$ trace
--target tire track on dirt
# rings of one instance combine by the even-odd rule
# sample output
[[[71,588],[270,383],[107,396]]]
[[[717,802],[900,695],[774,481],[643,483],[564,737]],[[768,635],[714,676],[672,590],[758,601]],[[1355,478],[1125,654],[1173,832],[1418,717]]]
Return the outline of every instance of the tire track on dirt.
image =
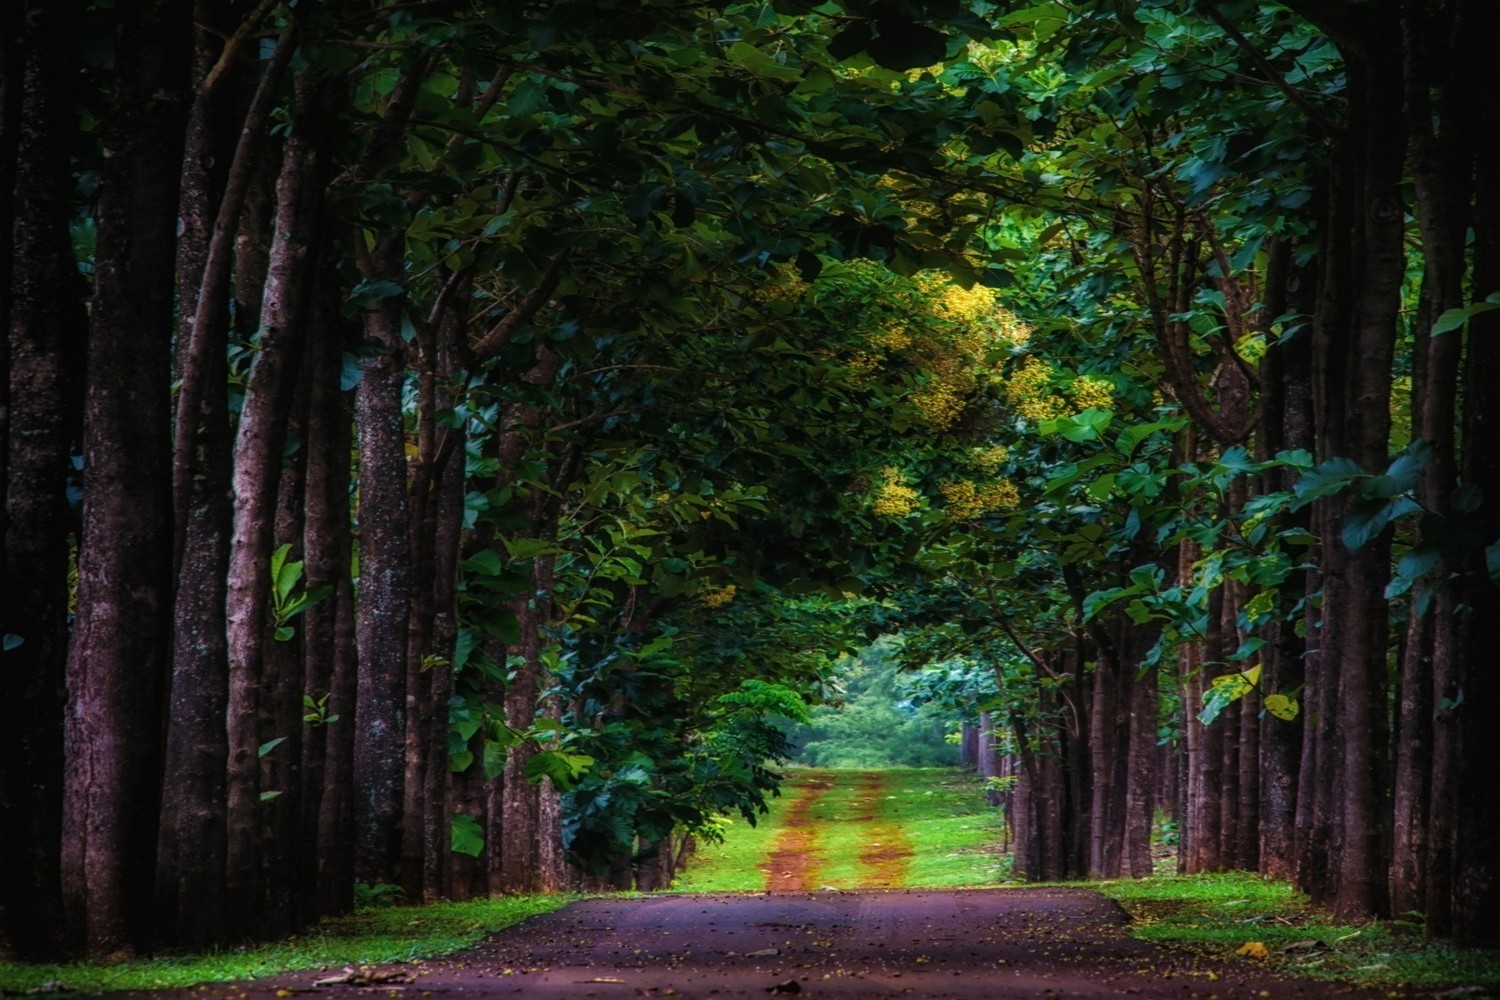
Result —
[[[859,806],[855,821],[869,824],[860,858],[863,869],[857,889],[904,888],[913,856],[912,846],[900,824],[878,821],[880,805],[884,798],[886,786],[885,775],[881,772],[866,772],[860,776],[857,802]]]
[[[835,820],[821,818],[817,807],[827,793],[849,776],[830,771],[811,771],[799,784],[800,793],[782,820],[782,828],[762,869],[767,892],[800,892],[818,888],[826,859],[821,833],[824,823],[855,824],[861,828],[858,834],[860,871],[855,886],[839,882],[842,889],[886,889],[904,887],[913,857],[912,845],[900,824],[879,819],[886,790],[886,776],[880,771],[858,773],[849,803],[853,810]]]
[[[818,824],[810,816],[811,810],[835,784],[837,776],[831,771],[810,771],[801,785],[801,793],[788,810],[780,833],[762,871],[766,875],[766,892],[794,892],[805,891],[816,887],[818,874],[824,857],[816,848],[818,837]]]

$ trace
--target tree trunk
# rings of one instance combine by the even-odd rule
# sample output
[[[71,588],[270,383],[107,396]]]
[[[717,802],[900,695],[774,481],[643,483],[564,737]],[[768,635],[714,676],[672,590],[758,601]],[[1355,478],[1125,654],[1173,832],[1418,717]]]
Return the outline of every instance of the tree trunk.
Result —
[[[1269,347],[1262,366],[1262,422],[1258,437],[1262,460],[1290,450],[1313,451],[1310,337],[1306,324],[1316,304],[1314,275],[1293,267],[1291,245],[1281,241],[1273,247],[1267,278],[1267,298],[1260,315],[1270,318],[1293,314],[1284,333]],[[1260,748],[1259,871],[1264,877],[1291,880],[1296,870],[1295,822],[1298,796],[1298,769],[1308,717],[1304,698],[1298,697],[1299,714],[1287,721],[1266,712],[1261,716]],[[1262,687],[1266,693],[1292,696],[1305,682],[1304,655],[1307,643],[1298,633],[1291,615],[1312,589],[1294,577],[1283,583],[1276,598],[1276,619],[1269,627],[1266,646],[1262,650]],[[1291,476],[1282,470],[1268,474],[1262,485],[1262,493],[1291,489]],[[1306,511],[1298,511],[1280,522],[1287,528],[1309,527]]]
[[[1154,868],[1151,846],[1158,769],[1159,693],[1157,688],[1158,668],[1154,663],[1133,677],[1129,702],[1128,771],[1124,809],[1124,872],[1132,877],[1143,878],[1153,874]],[[1145,649],[1141,638],[1128,628],[1126,634],[1132,636],[1131,655],[1123,659],[1131,672],[1138,670],[1133,663]]]
[[[148,943],[160,777],[162,690],[166,674],[172,540],[168,406],[176,217],[190,45],[190,5],[180,0],[123,0],[115,7],[118,26],[115,104],[105,121],[105,166],[98,200],[95,281],[88,349],[84,435],[84,522],[80,548],[78,611],[68,663],[69,702],[65,725],[66,767],[62,884],[67,917],[77,939],[89,954],[108,957]]]
[[[1335,336],[1348,350],[1328,357],[1329,373],[1345,379],[1347,408],[1324,414],[1319,436],[1325,444],[1325,455],[1344,454],[1374,473],[1387,463],[1391,366],[1405,264],[1403,245],[1404,215],[1398,194],[1404,166],[1404,131],[1399,126],[1402,93],[1383,68],[1390,63],[1376,55],[1349,58],[1351,131],[1360,148],[1350,177],[1359,185],[1353,246],[1355,274],[1350,287],[1352,313],[1347,331]],[[1338,746],[1340,750],[1341,830],[1334,914],[1349,919],[1383,915],[1388,911],[1386,841],[1389,813],[1384,803],[1386,744],[1387,604],[1383,593],[1389,576],[1389,537],[1386,533],[1355,551],[1346,549],[1337,531],[1325,541],[1324,664],[1336,662]],[[1351,504],[1343,495],[1328,506],[1339,528]]]
[[[1092,673],[1092,700],[1089,715],[1088,741],[1090,766],[1089,849],[1088,874],[1095,878],[1115,878],[1119,875],[1117,865],[1113,871],[1109,862],[1112,834],[1109,804],[1113,787],[1112,776],[1118,748],[1114,744],[1114,720],[1121,672],[1111,653],[1099,648]]]
[[[260,794],[279,790],[260,788],[261,699],[274,697],[265,674],[265,645],[271,628],[270,567],[280,471],[287,440],[288,415],[296,389],[312,295],[324,191],[327,121],[317,91],[321,80],[302,76],[298,82],[298,123],[288,138],[278,179],[274,240],[269,251],[258,350],[249,378],[235,442],[234,521],[227,608],[230,648],[229,886],[235,913],[248,918],[258,907],[264,888],[256,884],[262,861],[256,840],[261,815]]]
[[[412,591],[409,515],[402,402],[405,368],[399,301],[386,298],[364,314],[366,336],[380,346],[380,353],[364,361],[362,377],[356,389],[356,422],[358,427],[360,559],[357,635],[360,661],[355,727],[355,831],[356,878],[366,883],[400,883],[405,731],[406,642]],[[377,243],[368,280],[392,280],[401,278],[400,236],[382,236]]]
[[[316,310],[309,331],[306,365],[310,382],[306,439],[306,510],[303,528],[304,576],[308,589],[330,588],[328,598],[308,608],[303,617],[305,693],[312,703],[308,713],[312,718],[303,749],[303,839],[313,847],[304,854],[301,878],[312,893],[302,919],[347,911],[352,904],[353,870],[348,846],[352,835],[349,804],[351,799],[354,656],[352,608],[349,456],[353,445],[346,393],[341,390],[343,330],[339,312],[343,293],[335,276],[327,265],[318,274]]]
[[[0,398],[0,491],[3,495],[3,603],[0,621],[7,686],[14,701],[5,753],[0,755],[0,934],[25,958],[55,955],[61,932],[59,865],[63,793],[63,715],[68,613],[69,513],[66,488],[70,457],[79,437],[79,383],[87,325],[68,234],[70,175],[67,159],[77,55],[69,26],[80,14],[76,3],[15,4],[15,45],[4,54],[5,89],[0,199],[13,207],[3,212],[6,274],[0,277],[0,369],[9,375]]]
[[[1500,759],[1500,728],[1494,724],[1500,700],[1500,679],[1490,660],[1500,641],[1500,585],[1477,546],[1466,561],[1460,600],[1473,610],[1451,656],[1452,671],[1443,671],[1463,700],[1450,708],[1454,733],[1451,779],[1442,784],[1453,793],[1452,848],[1451,905],[1453,938],[1459,946],[1493,948],[1500,944],[1500,801],[1493,791],[1495,762]],[[1464,387],[1462,472],[1464,481],[1480,490],[1484,499],[1477,516],[1480,544],[1493,546],[1500,537],[1500,450],[1494,446],[1500,423],[1500,312],[1475,316],[1470,325]],[[1500,288],[1500,172],[1493,154],[1479,156],[1472,287],[1479,296]],[[1493,5],[1471,4],[1472,22],[1466,23],[1466,34],[1477,46],[1483,42],[1473,31],[1496,30],[1499,19]],[[1490,135],[1500,121],[1492,102],[1485,101],[1478,125],[1480,135]]]

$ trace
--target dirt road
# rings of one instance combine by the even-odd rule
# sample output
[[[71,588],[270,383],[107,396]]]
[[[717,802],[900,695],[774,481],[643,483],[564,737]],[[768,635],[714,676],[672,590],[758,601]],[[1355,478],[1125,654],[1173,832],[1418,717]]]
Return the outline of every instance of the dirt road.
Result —
[[[1392,994],[1272,976],[1248,962],[1218,962],[1174,953],[1128,938],[1123,911],[1097,894],[1079,889],[1015,889],[1007,890],[840,892],[681,896],[588,900],[526,922],[450,959],[383,968],[350,984],[314,987],[327,973],[298,973],[231,987],[207,987],[157,997],[257,1000],[315,993],[337,998],[356,996],[582,998],[801,996],[839,998],[933,998],[983,1000],[1134,997],[1191,1000],[1358,997],[1372,1000]]]

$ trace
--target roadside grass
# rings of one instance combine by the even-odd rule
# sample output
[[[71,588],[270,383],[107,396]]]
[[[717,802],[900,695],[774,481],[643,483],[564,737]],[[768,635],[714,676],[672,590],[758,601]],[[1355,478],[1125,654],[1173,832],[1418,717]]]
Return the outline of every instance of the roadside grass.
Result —
[[[446,955],[476,943],[486,934],[506,928],[532,916],[555,910],[581,897],[562,894],[542,897],[520,897],[366,909],[347,916],[327,919],[298,937],[214,953],[133,959],[109,965],[82,963],[42,965],[0,962],[0,993],[69,991],[94,992],[192,987],[203,984],[264,977],[298,970],[413,961]]]
[[[1373,922],[1363,925],[1337,924],[1286,883],[1265,880],[1249,873],[1216,873],[1187,876],[1161,875],[1139,880],[1078,883],[1098,890],[1121,904],[1133,918],[1132,934],[1140,939],[1220,957],[1232,957],[1258,943],[1264,946],[1267,957],[1240,959],[1260,962],[1279,970],[1320,979],[1350,981],[1372,986],[1446,990],[1473,986],[1476,995],[1500,994],[1500,951],[1462,951],[1424,939],[1417,930],[1400,922]]]

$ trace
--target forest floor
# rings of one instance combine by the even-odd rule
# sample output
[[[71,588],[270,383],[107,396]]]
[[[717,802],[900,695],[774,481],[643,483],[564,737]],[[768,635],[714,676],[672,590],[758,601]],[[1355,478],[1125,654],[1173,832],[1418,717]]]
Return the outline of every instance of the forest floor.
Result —
[[[994,848],[996,811],[984,808],[973,778],[936,769],[923,771],[800,771],[764,821],[702,851],[681,886],[737,885],[739,890],[588,899],[526,921],[446,958],[277,975],[254,981],[144,994],[157,1000],[281,1000],[296,996],[358,997],[715,998],[786,995],[839,998],[1098,998],[1131,996],[1194,1000],[1492,995],[1482,990],[1367,988],[1288,975],[1224,949],[1215,955],[1164,947],[1133,937],[1131,918],[1119,904],[1092,890],[1078,887],[956,888],[995,881],[1006,871]]]

